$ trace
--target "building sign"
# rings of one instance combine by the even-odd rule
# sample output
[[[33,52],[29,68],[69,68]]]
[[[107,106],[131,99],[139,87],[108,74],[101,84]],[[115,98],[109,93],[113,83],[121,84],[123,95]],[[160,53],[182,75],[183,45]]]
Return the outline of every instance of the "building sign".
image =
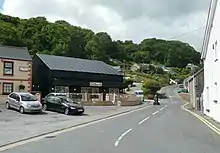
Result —
[[[30,71],[29,70],[29,67],[20,66],[19,69],[19,71],[26,72]]]
[[[102,83],[100,82],[90,82],[90,86],[97,87],[102,87]]]

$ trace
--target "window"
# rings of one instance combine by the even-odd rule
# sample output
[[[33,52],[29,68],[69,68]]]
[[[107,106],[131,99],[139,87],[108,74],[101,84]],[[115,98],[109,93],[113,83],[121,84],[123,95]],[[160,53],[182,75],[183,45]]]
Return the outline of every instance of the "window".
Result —
[[[13,93],[9,95],[9,97],[15,99],[15,94]]]
[[[30,94],[26,93],[28,94],[21,94],[21,97],[22,101],[27,101],[25,102],[32,101],[37,101],[37,99],[34,95]]]
[[[13,75],[13,62],[4,62],[4,73],[2,74],[7,75]]]
[[[53,103],[54,99],[54,96],[49,96],[51,97],[47,97],[45,101],[51,103]]]
[[[58,104],[62,103],[61,102],[61,99],[57,97],[54,97],[54,99],[53,103]]]
[[[17,94],[15,94],[15,100],[19,102],[20,102],[20,96]]]
[[[11,94],[9,93],[13,92],[13,83],[3,83],[3,94]]]

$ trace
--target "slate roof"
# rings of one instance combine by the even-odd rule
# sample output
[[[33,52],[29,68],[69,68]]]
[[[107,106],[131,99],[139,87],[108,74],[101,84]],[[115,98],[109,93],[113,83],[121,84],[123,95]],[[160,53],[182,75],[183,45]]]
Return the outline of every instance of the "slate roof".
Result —
[[[0,58],[13,59],[22,60],[26,60],[31,61],[32,59],[29,53],[27,48],[23,47],[18,47],[8,46],[0,45]]]
[[[94,60],[90,60],[77,58],[68,57],[60,56],[49,55],[41,54],[36,54],[47,66],[50,70],[70,71],[74,72],[78,72],[93,73],[100,74],[117,75],[121,75],[120,73],[111,66],[101,61]]]

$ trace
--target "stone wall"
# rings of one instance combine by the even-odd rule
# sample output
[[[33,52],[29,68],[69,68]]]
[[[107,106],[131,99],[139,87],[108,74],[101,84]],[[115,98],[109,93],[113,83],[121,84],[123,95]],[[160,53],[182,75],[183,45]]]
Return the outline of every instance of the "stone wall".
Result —
[[[6,104],[5,103],[5,102],[7,98],[7,96],[1,95],[0,98],[0,105]]]

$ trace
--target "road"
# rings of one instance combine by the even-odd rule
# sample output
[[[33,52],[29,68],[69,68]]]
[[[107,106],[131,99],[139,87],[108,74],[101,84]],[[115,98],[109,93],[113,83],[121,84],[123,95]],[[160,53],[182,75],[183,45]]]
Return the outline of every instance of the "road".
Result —
[[[58,153],[62,152],[77,153],[135,153],[133,152],[142,153],[216,153],[220,153],[220,136],[215,133],[195,117],[181,109],[180,107],[182,103],[177,96],[173,93],[174,87],[169,87],[163,89],[168,95],[169,99],[161,100],[161,105],[157,106],[147,107],[144,109],[98,122],[85,126],[80,127],[64,133],[45,138],[15,147],[13,146],[8,150],[1,151],[3,153]]]

